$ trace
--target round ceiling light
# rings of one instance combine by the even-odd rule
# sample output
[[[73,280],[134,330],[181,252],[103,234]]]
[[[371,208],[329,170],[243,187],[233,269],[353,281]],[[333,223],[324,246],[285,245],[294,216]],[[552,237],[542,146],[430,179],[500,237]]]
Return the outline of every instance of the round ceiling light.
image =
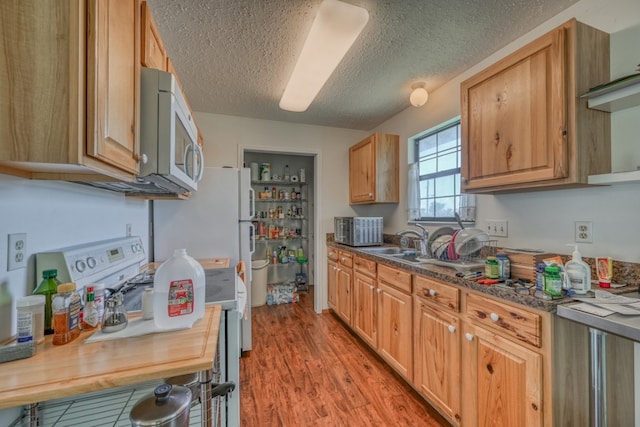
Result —
[[[424,83],[417,83],[412,86],[412,91],[410,95],[410,102],[412,106],[416,107],[420,107],[426,104],[429,95],[427,91],[424,86]]]

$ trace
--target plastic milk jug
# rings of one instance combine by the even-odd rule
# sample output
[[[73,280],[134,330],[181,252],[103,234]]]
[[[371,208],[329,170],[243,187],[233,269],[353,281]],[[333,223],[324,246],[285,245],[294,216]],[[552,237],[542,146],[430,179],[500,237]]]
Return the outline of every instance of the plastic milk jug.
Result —
[[[160,329],[171,329],[190,328],[198,320],[204,316],[205,304],[205,275],[203,267],[194,259],[186,254],[186,249],[176,249],[171,257],[158,267],[154,276],[153,307],[153,318],[156,326]]]

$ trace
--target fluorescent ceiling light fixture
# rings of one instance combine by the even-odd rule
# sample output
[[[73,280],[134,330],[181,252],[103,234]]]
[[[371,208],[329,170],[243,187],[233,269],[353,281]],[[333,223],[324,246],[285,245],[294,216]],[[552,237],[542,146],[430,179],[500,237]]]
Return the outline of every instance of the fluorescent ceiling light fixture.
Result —
[[[410,103],[415,107],[420,107],[426,104],[428,97],[428,93],[425,87],[424,88],[424,83],[417,83],[412,86],[412,91],[410,95]]]
[[[307,109],[365,26],[369,18],[368,10],[336,0],[324,0],[320,6],[318,12],[279,104],[281,109],[296,112],[302,112]]]

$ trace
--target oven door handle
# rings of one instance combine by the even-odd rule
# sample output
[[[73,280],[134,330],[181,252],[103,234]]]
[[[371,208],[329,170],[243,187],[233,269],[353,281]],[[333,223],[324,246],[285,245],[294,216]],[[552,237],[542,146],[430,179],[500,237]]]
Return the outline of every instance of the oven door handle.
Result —
[[[211,398],[213,398],[227,395],[234,391],[236,386],[232,380],[227,382],[218,384],[213,382],[211,385]]]

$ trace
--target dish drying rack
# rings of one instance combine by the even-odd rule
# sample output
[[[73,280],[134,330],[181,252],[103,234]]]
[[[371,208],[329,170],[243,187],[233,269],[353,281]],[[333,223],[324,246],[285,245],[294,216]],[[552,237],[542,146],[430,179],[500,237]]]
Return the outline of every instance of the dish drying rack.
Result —
[[[479,271],[483,269],[487,257],[496,255],[498,250],[497,240],[488,240],[481,243],[481,247],[477,250],[465,256],[460,255],[458,259],[454,260],[435,258],[433,256],[429,255],[419,258],[424,261],[436,265],[454,268],[459,271]]]

